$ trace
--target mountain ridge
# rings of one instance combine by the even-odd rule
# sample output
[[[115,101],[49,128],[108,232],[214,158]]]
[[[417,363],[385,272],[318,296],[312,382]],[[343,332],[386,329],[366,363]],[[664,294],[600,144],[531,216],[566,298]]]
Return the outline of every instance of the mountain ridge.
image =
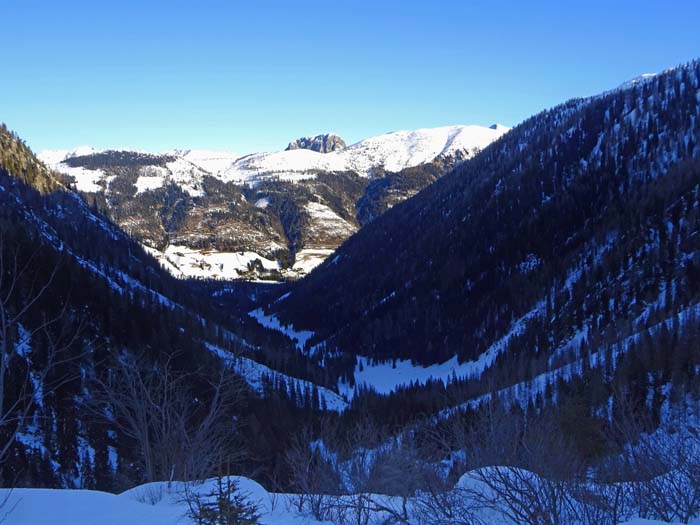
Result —
[[[508,130],[504,127],[448,126],[390,133],[370,138],[342,149],[324,153],[303,149],[269,153],[256,153],[240,157],[235,153],[203,150],[171,150],[161,153],[126,150],[99,150],[83,146],[74,150],[46,151],[39,155],[49,166],[63,174],[67,182],[138,239],[177,277],[238,279],[295,279],[307,274],[358,229],[396,203],[410,196]]]
[[[599,288],[586,291],[593,278],[580,276],[588,271],[611,272],[601,261],[621,256],[621,248],[657,252],[658,247],[648,247],[644,231],[658,230],[661,213],[647,203],[646,191],[672,206],[666,184],[686,203],[696,199],[691,184],[700,150],[700,127],[695,123],[700,113],[699,64],[695,62],[623,89],[587,99],[575,99],[528,119],[476,157],[422,191],[419,195],[394,207],[343,245],[330,261],[288,291],[288,295],[270,305],[269,312],[299,330],[312,330],[315,334],[308,344],[324,346],[329,353],[345,351],[375,359],[411,359],[424,364],[443,362],[458,354],[461,362],[475,360],[512,328],[512,323],[531,312],[536,314],[507,346],[520,353],[524,341],[550,351],[559,344],[564,345],[572,329],[563,320],[574,318],[578,330],[587,329],[589,341],[604,326],[589,320],[595,328],[581,323],[586,311],[608,310]],[[617,295],[615,312],[604,319],[637,317],[643,304],[660,292],[658,276],[673,267],[678,280],[690,278],[688,294],[697,289],[697,282],[685,274],[697,265],[698,253],[692,246],[690,230],[673,229],[686,259],[665,261],[663,269],[625,272],[626,280],[637,283],[636,293],[650,296],[626,312],[624,299]],[[628,231],[615,231],[616,211],[641,223]],[[540,341],[535,335],[543,324],[551,323],[552,342]],[[373,271],[357,271],[359,260]],[[601,245],[612,255],[595,255]],[[685,221],[695,221],[692,206]],[[414,233],[409,240],[402,235],[406,230]],[[594,258],[588,270],[582,262]],[[628,219],[619,222],[629,228]]]

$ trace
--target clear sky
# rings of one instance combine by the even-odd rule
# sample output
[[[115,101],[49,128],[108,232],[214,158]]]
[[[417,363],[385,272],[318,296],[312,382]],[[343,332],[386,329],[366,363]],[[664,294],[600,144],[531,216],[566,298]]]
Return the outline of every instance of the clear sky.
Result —
[[[644,72],[655,72],[700,56],[700,0],[516,1],[482,0],[362,1],[236,1],[122,0],[118,1],[0,0],[0,19],[4,44],[0,62],[0,120],[19,133],[34,150],[91,145],[98,147],[134,147],[156,151],[179,147],[226,149],[242,153],[283,148],[291,138],[334,130],[350,142],[393,130],[456,124],[516,124],[533,113],[572,97],[598,93]]]

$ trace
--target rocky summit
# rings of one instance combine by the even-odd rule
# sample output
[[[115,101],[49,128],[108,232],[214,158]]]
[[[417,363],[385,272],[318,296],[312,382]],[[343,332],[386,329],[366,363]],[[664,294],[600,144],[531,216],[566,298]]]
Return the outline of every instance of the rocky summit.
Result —
[[[347,145],[341,137],[335,134],[329,133],[325,134],[322,134],[311,137],[303,137],[290,142],[285,151],[300,149],[306,149],[322,153],[328,153],[334,151],[345,149]]]

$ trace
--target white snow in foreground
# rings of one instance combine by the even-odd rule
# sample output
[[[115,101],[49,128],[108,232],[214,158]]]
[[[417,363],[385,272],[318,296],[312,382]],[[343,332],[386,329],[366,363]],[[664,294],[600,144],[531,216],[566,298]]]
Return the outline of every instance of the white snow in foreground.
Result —
[[[293,341],[299,350],[304,351],[307,342],[314,334],[314,332],[302,330],[296,331],[292,325],[283,325],[276,316],[266,314],[262,308],[259,308],[249,312],[248,315],[256,320],[262,326],[271,330],[277,331],[285,335]]]
[[[136,487],[118,495],[97,491],[61,489],[0,489],[0,498],[8,497],[7,505],[3,510],[4,521],[11,525],[53,525],[57,524],[88,525],[195,525],[187,515],[187,505],[183,498],[186,486],[180,482],[157,482]],[[318,521],[307,515],[301,515],[294,509],[294,495],[271,493],[259,484],[247,478],[232,477],[249,502],[256,504],[261,515],[261,523],[268,525],[332,525],[331,522]],[[398,498],[373,494],[366,495],[386,508],[403,509],[403,502]],[[479,511],[486,523],[513,524],[494,509],[484,508]],[[202,484],[189,486],[188,491],[204,495],[211,494],[215,486],[215,480],[208,480]],[[620,525],[662,525],[666,522],[635,518]],[[389,523],[387,514],[382,511],[372,511],[371,523]],[[461,487],[467,484],[477,487],[478,482],[465,474],[458,483]],[[410,518],[415,512],[414,503],[409,499],[406,509]],[[697,525],[698,519],[689,522]]]
[[[47,489],[15,489],[10,493],[7,509],[13,509],[5,522],[9,525],[54,525],[58,524],[85,525],[194,525],[193,521],[186,517],[187,505],[182,500],[184,486],[180,483],[173,483],[169,489],[166,482],[140,486],[118,495],[98,491]],[[258,504],[262,517],[261,522],[267,525],[318,525],[323,523],[304,516],[298,516],[291,508],[289,495],[271,495],[261,485],[247,478],[235,478],[239,483],[239,489],[247,495],[249,500]],[[203,494],[209,493],[214,487],[214,481],[210,480],[196,489]],[[7,489],[1,489],[0,499],[7,495]]]

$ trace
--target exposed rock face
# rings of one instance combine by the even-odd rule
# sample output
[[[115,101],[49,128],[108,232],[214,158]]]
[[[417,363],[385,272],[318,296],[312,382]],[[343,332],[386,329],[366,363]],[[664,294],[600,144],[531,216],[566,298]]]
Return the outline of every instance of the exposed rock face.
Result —
[[[337,135],[333,134],[322,134],[312,137],[303,137],[290,142],[286,149],[288,151],[298,149],[307,149],[322,153],[328,153],[333,151],[345,149],[346,145],[345,141]]]

